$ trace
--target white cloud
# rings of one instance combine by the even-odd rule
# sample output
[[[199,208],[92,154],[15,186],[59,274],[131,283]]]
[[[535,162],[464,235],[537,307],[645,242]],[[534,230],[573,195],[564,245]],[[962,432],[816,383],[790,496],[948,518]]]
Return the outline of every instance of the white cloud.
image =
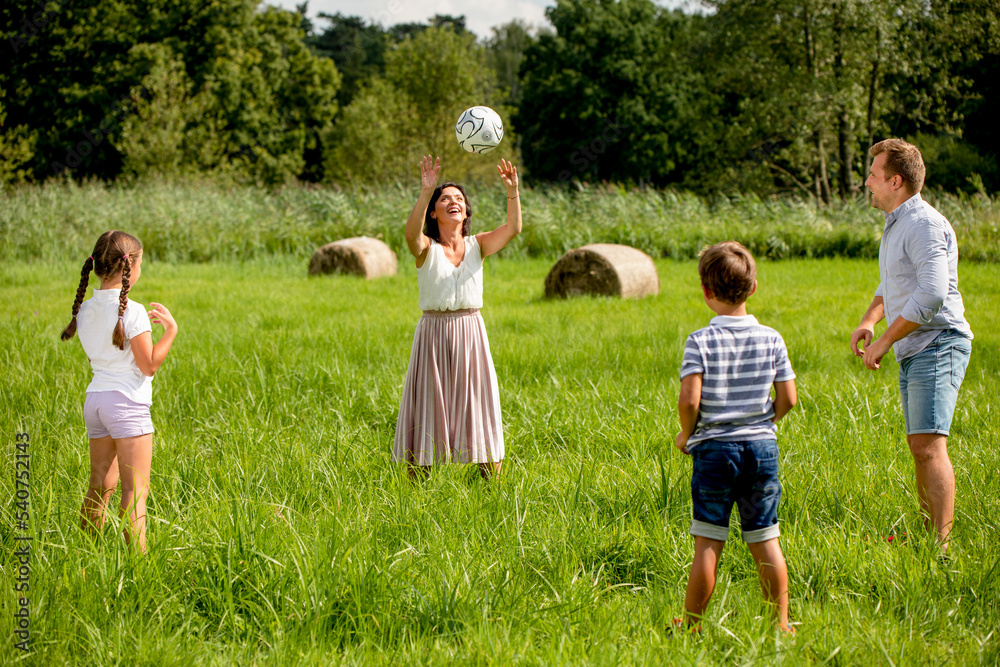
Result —
[[[309,0],[308,15],[314,19],[318,13],[335,14],[339,12],[346,16],[360,16],[369,21],[388,27],[395,24],[412,22],[423,23],[436,14],[447,15],[465,15],[467,27],[479,37],[489,37],[491,28],[517,18],[538,27],[548,26],[544,8],[555,5],[554,0],[493,0],[474,2],[466,0]],[[657,4],[671,8],[688,8],[699,3],[694,0],[660,0]],[[299,2],[295,0],[268,0],[272,4],[293,10]],[[316,27],[322,31],[323,25],[321,21]]]

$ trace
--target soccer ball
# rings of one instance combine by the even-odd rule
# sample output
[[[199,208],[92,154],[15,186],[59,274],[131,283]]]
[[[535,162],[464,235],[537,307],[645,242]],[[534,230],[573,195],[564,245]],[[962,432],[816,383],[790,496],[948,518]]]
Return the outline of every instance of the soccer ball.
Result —
[[[502,140],[504,132],[502,121],[499,115],[489,107],[481,106],[475,106],[463,111],[456,124],[456,136],[460,146],[466,151],[482,154],[492,151]]]

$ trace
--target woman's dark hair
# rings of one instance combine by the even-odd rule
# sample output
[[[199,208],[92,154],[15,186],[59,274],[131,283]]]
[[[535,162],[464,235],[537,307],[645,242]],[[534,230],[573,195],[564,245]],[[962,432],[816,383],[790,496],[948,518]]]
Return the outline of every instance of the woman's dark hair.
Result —
[[[84,262],[75,300],[73,304],[71,321],[61,334],[61,340],[70,340],[77,332],[77,316],[87,288],[91,269],[100,278],[109,278],[122,272],[122,286],[119,297],[118,321],[113,332],[112,341],[116,348],[123,350],[125,339],[123,317],[127,304],[127,295],[130,285],[129,281],[132,262],[137,260],[142,250],[142,244],[136,237],[121,231],[112,231],[104,232],[99,238],[90,257]]]
[[[424,232],[426,236],[440,243],[440,234],[437,220],[431,217],[431,213],[434,211],[435,205],[445,188],[452,187],[458,189],[461,193],[465,201],[466,212],[466,216],[463,222],[462,231],[463,237],[469,235],[471,230],[471,218],[473,214],[471,203],[463,186],[453,182],[445,182],[437,187],[434,191],[427,209],[425,213],[425,219]]]

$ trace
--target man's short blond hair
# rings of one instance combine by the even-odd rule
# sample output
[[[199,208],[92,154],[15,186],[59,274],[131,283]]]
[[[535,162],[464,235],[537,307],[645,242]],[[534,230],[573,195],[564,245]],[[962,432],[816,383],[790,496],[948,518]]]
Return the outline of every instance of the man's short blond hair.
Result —
[[[915,194],[920,192],[923,186],[926,174],[926,169],[920,151],[916,146],[898,138],[889,138],[874,144],[869,150],[869,155],[873,158],[881,153],[886,153],[885,169],[889,177],[899,175],[903,180],[904,184],[911,193]]]

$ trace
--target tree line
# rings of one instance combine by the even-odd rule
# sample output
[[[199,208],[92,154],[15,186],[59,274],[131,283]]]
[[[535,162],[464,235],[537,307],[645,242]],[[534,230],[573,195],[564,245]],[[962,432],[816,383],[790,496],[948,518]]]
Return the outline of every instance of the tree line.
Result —
[[[249,0],[62,0],[8,0],[0,11],[0,183],[39,182],[51,178],[131,179],[198,176],[272,186],[296,180],[354,186],[409,179],[420,154],[442,154],[453,178],[487,178],[493,160],[464,154],[454,140],[453,125],[462,109],[479,103],[494,107],[506,121],[507,136],[495,155],[516,159],[532,182],[606,181],[709,192],[793,192],[827,202],[857,195],[867,172],[866,147],[883,136],[908,136],[924,150],[931,185],[951,192],[1000,190],[1000,138],[990,116],[998,98],[999,0],[703,0],[699,14],[663,9],[649,0],[560,0],[546,12],[551,26],[539,29],[514,20],[479,37],[468,30],[464,16],[436,15],[424,23],[381,24],[339,14],[307,19],[305,3],[292,12]]]

